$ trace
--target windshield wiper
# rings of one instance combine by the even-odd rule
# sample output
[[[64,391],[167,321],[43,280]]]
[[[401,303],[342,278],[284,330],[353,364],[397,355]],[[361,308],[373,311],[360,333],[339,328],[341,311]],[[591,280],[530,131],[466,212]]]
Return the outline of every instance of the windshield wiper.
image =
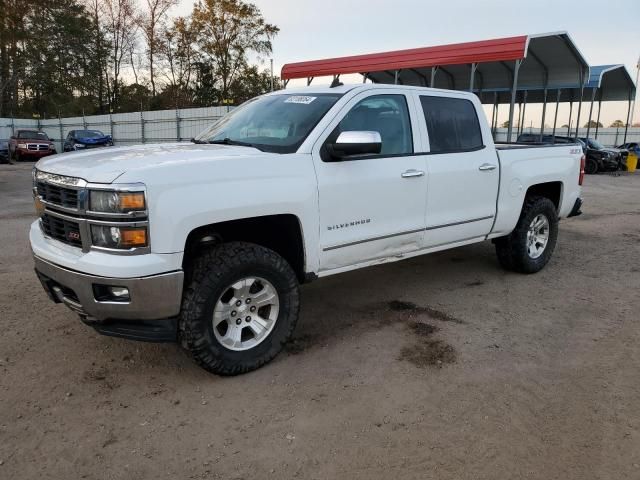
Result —
[[[255,148],[260,149],[257,145],[250,143],[233,140],[227,137],[223,138],[225,139],[215,140],[211,140],[206,143],[213,144],[217,144],[237,146],[243,146]]]

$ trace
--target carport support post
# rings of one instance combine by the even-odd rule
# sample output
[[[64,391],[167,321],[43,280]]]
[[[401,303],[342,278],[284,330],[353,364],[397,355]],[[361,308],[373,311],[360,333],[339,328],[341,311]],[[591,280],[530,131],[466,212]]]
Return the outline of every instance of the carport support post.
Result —
[[[592,88],[592,94],[590,106],[589,117],[587,129],[586,137],[589,138],[591,126],[592,117],[594,101],[595,100],[596,88]]]
[[[580,97],[577,115],[576,122],[576,130],[575,137],[577,138],[579,135],[579,127],[581,112],[581,108],[583,100],[584,92],[584,71],[581,70],[580,79]]]
[[[395,70],[394,75],[394,83],[396,86],[399,82],[399,70]]]
[[[513,81],[511,93],[511,97],[509,115],[509,120],[507,136],[507,143],[511,143],[511,139],[512,135],[515,104],[517,88],[518,76],[519,69],[521,64],[521,60],[516,60],[513,73]]]
[[[522,118],[520,122],[519,129],[519,135],[523,134],[526,109],[528,92],[525,90],[523,95],[524,97],[524,101],[522,109]]]
[[[429,87],[432,88],[434,88],[436,75],[439,67],[435,66],[431,68],[431,75]]]
[[[596,123],[595,138],[597,141],[599,127],[600,121],[599,123],[600,118],[601,108],[601,93],[599,97],[598,108],[598,113]]]
[[[570,106],[568,122],[567,127],[567,136],[570,137],[571,135],[570,131],[571,129],[572,112],[573,108],[573,100],[570,101]]]
[[[477,63],[472,63],[470,66],[470,77],[469,88],[469,92],[473,92],[474,88],[474,83],[475,75],[477,68]]]
[[[627,139],[628,128],[629,126],[631,112],[632,100],[631,95],[629,98],[629,104],[628,109],[627,120],[625,125],[625,129],[624,138],[622,144],[626,143]]]
[[[494,99],[492,113],[492,120],[491,127],[492,135],[495,141],[495,134],[497,122],[498,112],[498,107],[497,92],[494,92]]]
[[[554,116],[554,120],[552,137],[552,143],[555,143],[555,138],[557,122],[558,115],[559,103],[561,95],[561,89],[558,89],[557,92],[556,100],[556,104]]]
[[[545,119],[546,115],[547,99],[547,88],[545,85],[544,92],[544,99],[543,104],[542,117],[541,124],[539,141],[542,142],[542,140],[544,132]]]

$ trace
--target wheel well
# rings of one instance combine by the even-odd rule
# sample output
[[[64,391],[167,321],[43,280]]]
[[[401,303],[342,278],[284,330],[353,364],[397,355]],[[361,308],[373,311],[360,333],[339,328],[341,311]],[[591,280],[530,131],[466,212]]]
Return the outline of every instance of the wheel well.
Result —
[[[305,258],[301,227],[298,219],[295,215],[287,214],[282,214],[241,219],[222,222],[201,226],[190,232],[186,241],[183,268],[188,273],[191,259],[197,254],[199,249],[219,243],[233,241],[242,241],[257,244],[275,251],[289,263],[296,273],[301,283],[305,281]]]
[[[556,210],[559,210],[560,206],[560,202],[562,190],[562,182],[548,182],[531,186],[527,191],[526,197],[533,196],[540,196],[545,197],[549,199],[553,202],[556,207]]]

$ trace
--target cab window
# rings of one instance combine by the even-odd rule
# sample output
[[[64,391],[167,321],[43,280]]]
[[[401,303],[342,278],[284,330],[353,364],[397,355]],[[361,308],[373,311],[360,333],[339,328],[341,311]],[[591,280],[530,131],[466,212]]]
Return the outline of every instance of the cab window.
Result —
[[[387,156],[409,154],[413,153],[413,143],[410,119],[406,98],[404,95],[395,95],[377,95],[369,97],[357,103],[341,121],[329,137],[327,142],[332,142],[336,140],[340,133],[347,131],[374,131],[380,134],[382,141],[381,154],[375,156]]]
[[[434,96],[421,96],[420,100],[422,105],[428,132],[431,153],[448,153],[473,150],[482,148],[483,144],[478,115],[472,102],[466,99]]]

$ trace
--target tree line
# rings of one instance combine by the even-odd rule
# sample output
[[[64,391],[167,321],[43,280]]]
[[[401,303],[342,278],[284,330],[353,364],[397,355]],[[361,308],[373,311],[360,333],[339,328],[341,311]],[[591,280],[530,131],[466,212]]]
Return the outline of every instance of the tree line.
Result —
[[[239,0],[198,0],[189,16],[172,17],[169,12],[180,0],[0,0],[0,117],[52,117],[205,106],[230,103],[237,104],[271,89],[271,73],[250,62],[250,58],[264,60],[272,51],[272,41],[279,31],[278,27],[267,22],[256,5]]]

